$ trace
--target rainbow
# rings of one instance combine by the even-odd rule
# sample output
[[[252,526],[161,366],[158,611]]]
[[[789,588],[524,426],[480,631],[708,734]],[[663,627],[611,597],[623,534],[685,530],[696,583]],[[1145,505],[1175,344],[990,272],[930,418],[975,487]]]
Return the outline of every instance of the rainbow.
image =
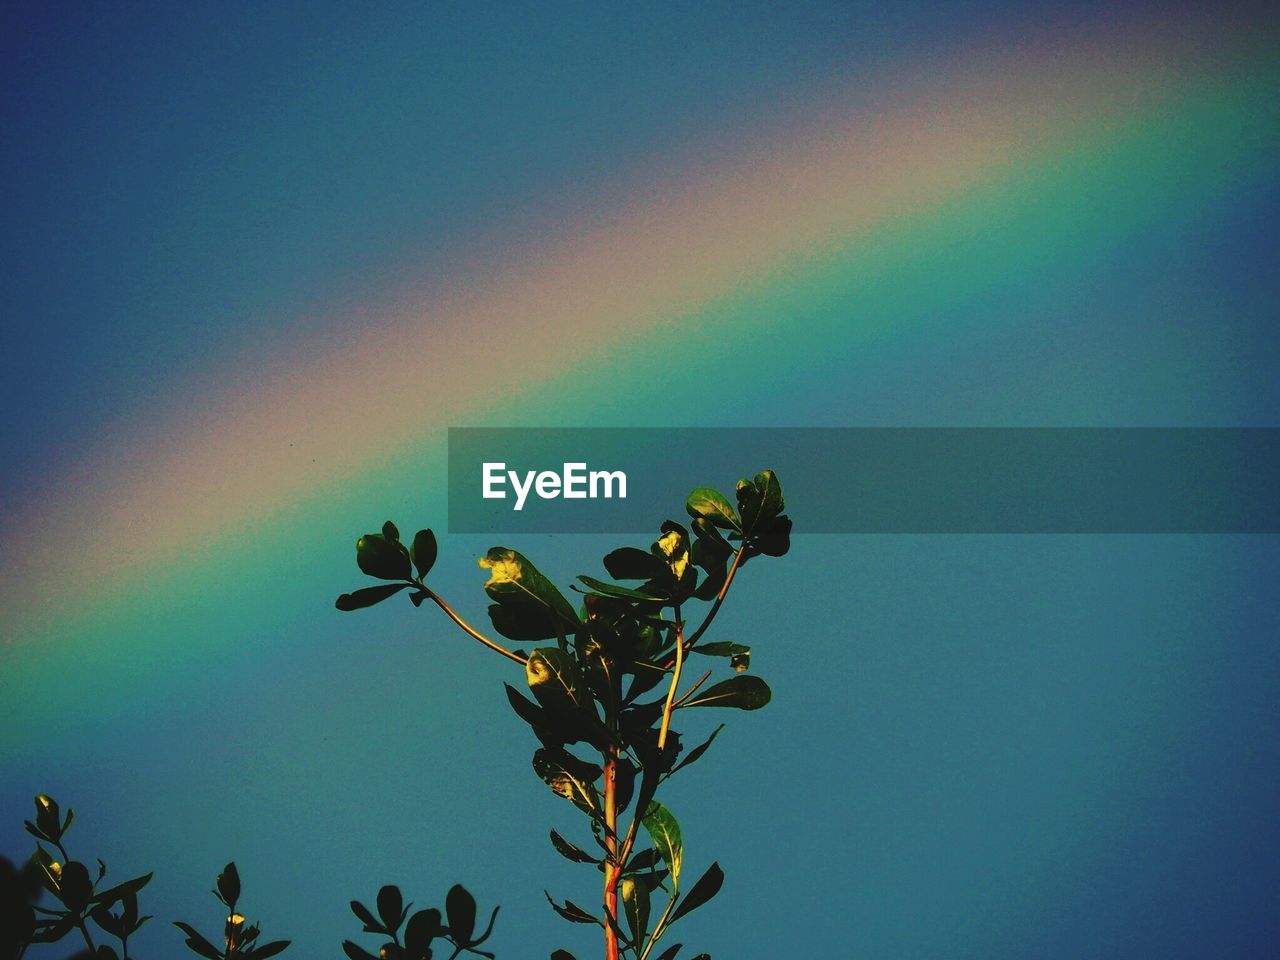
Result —
[[[1014,49],[969,49],[963,59],[900,67],[745,130],[728,131],[605,183],[519,242],[432,267],[374,303],[329,317],[325,335],[266,343],[250,356],[215,359],[200,381],[182,384],[153,409],[121,411],[116,427],[4,522],[7,541],[23,545],[2,589],[5,722],[13,737],[50,717],[51,655],[76,654],[78,687],[110,697],[118,678],[185,655],[172,641],[178,623],[188,648],[230,643],[246,631],[284,631],[310,592],[294,585],[269,595],[260,583],[299,583],[307,569],[298,552],[330,549],[374,510],[411,503],[417,516],[440,502],[444,430],[448,425],[726,423],[734,413],[725,392],[739,386],[746,397],[770,395],[763,382],[796,369],[834,376],[858,349],[892,324],[946,307],[955,329],[932,325],[922,337],[959,336],[983,319],[963,308],[993,287],[1060,283],[1153,223],[1191,216],[1265,174],[1267,149],[1241,160],[1231,146],[1250,131],[1274,137],[1275,48],[1247,30],[1182,24],[1160,29],[1058,32]],[[981,262],[934,255],[997,233],[1005,266],[994,276]],[[697,410],[671,400],[680,357],[699,356]],[[216,618],[192,629],[190,611],[221,609],[232,596],[245,604],[235,631]],[[822,305],[853,290],[865,310],[834,315]],[[834,412],[829,422],[860,423],[857,412]],[[782,406],[762,419],[813,410]],[[1082,253],[1085,233],[1106,243]]]

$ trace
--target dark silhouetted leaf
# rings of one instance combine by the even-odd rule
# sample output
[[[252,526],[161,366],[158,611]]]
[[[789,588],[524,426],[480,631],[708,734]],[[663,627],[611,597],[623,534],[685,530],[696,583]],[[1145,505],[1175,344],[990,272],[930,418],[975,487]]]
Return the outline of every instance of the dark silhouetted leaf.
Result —
[[[626,867],[625,873],[633,873],[643,871],[652,871],[661,861],[661,857],[656,849],[648,848],[631,856]]]
[[[574,956],[567,951],[562,949],[556,949],[551,955],[550,960],[577,960]]]
[[[407,588],[409,584],[387,584],[359,589],[351,593],[345,593],[339,596],[335,602],[335,607],[341,611],[348,612],[372,606]]]
[[[404,944],[412,956],[423,957],[434,939],[443,935],[445,931],[441,921],[441,912],[437,909],[431,908],[418,911],[410,917],[405,929]]]
[[[698,644],[691,648],[691,652],[706,656],[721,657],[728,658],[750,653],[751,647],[731,642],[713,642]]]
[[[688,752],[672,770],[672,774],[692,764],[704,755],[724,727],[724,724],[720,724],[711,734],[708,739]]]
[[[550,832],[550,838],[554,848],[564,857],[573,862],[599,864],[601,860],[588,854],[580,848],[565,839],[553,828]]]
[[[727,498],[720,492],[708,487],[699,487],[692,491],[686,502],[686,510],[692,518],[704,518],[716,527],[738,531],[742,529],[737,513]]]
[[[508,639],[520,642],[532,642],[555,639],[560,635],[557,625],[560,621],[540,607],[511,604],[495,604],[488,605],[487,611],[496,631]]]
[[[173,924],[180,929],[187,936],[186,945],[194,952],[210,960],[221,960],[222,952],[217,949],[191,926],[180,921]]]
[[[241,892],[241,884],[237,869],[234,862],[229,862],[218,876],[216,882],[217,890],[224,901],[233,912]]]
[[[291,941],[273,941],[260,946],[253,948],[251,960],[265,960],[269,957],[274,956],[282,952],[290,945]]]
[[[491,934],[500,908],[499,906],[495,906],[485,930],[480,936],[473,939],[469,946],[470,952],[476,953],[488,957],[492,960],[492,955],[473,949],[477,946],[485,942]]]
[[[609,583],[585,575],[581,575],[577,578],[598,594],[608,597],[633,600],[658,602],[666,598],[662,595],[649,593]]]
[[[679,902],[670,919],[672,923],[711,900],[721,889],[724,879],[723,872],[717,863],[713,863]]]
[[[792,522],[787,516],[781,516],[766,526],[757,534],[756,541],[761,553],[771,556],[778,557],[785,555],[789,551]]]
[[[88,906],[93,894],[93,885],[87,866],[77,861],[71,861],[62,866],[59,882],[59,898],[71,910],[78,913]]]
[[[454,885],[449,891],[446,897],[446,910],[449,932],[456,941],[463,944],[470,943],[474,932],[476,913],[476,902],[470,893],[460,885]]]
[[[356,545],[358,566],[366,574],[383,580],[408,580],[411,573],[410,561],[407,549],[401,544],[388,538],[382,534],[366,534],[358,540]]]
[[[384,927],[389,934],[394,935],[403,921],[405,913],[403,899],[400,889],[394,885],[384,885],[378,892],[376,903],[379,917]]]
[[[531,702],[517,691],[509,684],[504,683],[509,702],[519,717],[531,726],[538,727],[545,727],[551,725],[551,719],[542,708]]]
[[[363,949],[350,940],[343,941],[343,949],[347,956],[351,960],[378,960],[378,958]]]
[[[621,757],[615,764],[615,799],[616,811],[620,814],[626,810],[633,796],[637,770],[630,760]]]
[[[647,580],[664,575],[667,569],[665,561],[650,552],[633,547],[624,547],[613,551],[604,557],[604,565],[610,576],[617,580]]]
[[[603,921],[595,917],[571,901],[566,900],[563,906],[557,904],[547,891],[543,891],[546,898],[556,912],[565,919],[575,923],[592,924],[604,926]]]
[[[698,693],[681,705],[681,708],[696,707],[729,707],[746,710],[760,709],[770,701],[771,693],[767,684],[760,677],[750,676],[734,676]]]
[[[387,932],[383,927],[375,918],[372,913],[368,908],[358,901],[352,900],[350,903],[350,907],[355,916],[363,923],[365,932],[378,933]]]
[[[430,529],[419,530],[414,537],[410,552],[411,559],[420,579],[425,578],[434,565],[437,558],[438,547],[435,535]]]
[[[90,910],[90,917],[100,928],[112,936],[119,938],[125,935],[120,918],[110,912],[106,907],[100,905]]]
[[[674,944],[662,953],[656,960],[674,960],[678,953],[682,947],[682,944]]]
[[[760,532],[780,514],[785,505],[781,487],[773,472],[766,470],[755,477],[754,482],[744,479],[739,481],[736,488],[739,512],[742,520],[742,529],[747,536]]]
[[[56,842],[61,838],[62,826],[59,806],[53,798],[41,793],[34,798],[36,813],[35,825],[43,836],[51,842]]]
[[[666,864],[670,871],[673,887],[678,889],[682,863],[683,847],[680,826],[672,813],[658,801],[651,801],[642,820],[642,824],[652,840],[655,848]]]
[[[109,906],[130,894],[135,895],[148,884],[154,874],[150,873],[127,881],[103,891],[97,893],[93,898],[94,902]]]
[[[538,776],[546,782],[555,793],[571,801],[578,807],[594,817],[600,817],[599,795],[593,783],[602,774],[602,768],[578,759],[564,750],[544,747],[536,751],[533,758],[533,767]]]

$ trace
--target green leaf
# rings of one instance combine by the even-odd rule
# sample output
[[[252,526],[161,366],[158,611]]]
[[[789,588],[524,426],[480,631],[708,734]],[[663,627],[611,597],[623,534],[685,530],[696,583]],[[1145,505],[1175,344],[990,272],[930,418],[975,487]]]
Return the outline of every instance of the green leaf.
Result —
[[[579,668],[573,655],[557,648],[540,648],[533,650],[526,662],[526,679],[535,698],[544,708],[554,713],[563,714],[578,711],[586,705],[588,698],[583,688]]]
[[[410,557],[417,571],[419,579],[425,578],[433,566],[437,558],[438,547],[435,535],[430,529],[419,530],[414,537],[410,552]]]
[[[536,773],[556,794],[569,800],[585,812],[597,819],[601,817],[599,795],[593,783],[603,772],[601,767],[581,760],[561,748],[550,748],[544,747],[537,750],[533,757],[533,766]]]
[[[601,860],[590,855],[564,838],[553,828],[550,832],[550,839],[555,850],[571,862],[597,864],[601,863]]]
[[[399,543],[400,537],[398,529],[392,521],[389,520],[384,522],[382,529],[383,537],[390,542],[395,543]]]
[[[707,487],[698,487],[689,494],[686,503],[686,510],[692,518],[704,518],[718,528],[742,531],[742,526],[736,511],[727,498],[717,490]]]
[[[407,588],[410,584],[394,583],[359,589],[353,592],[340,595],[335,602],[335,608],[341,611],[349,612],[374,605]]]
[[[411,574],[410,562],[408,552],[403,545],[380,534],[366,534],[356,542],[357,564],[363,572],[378,579],[391,580],[408,580]]]
[[[632,877],[624,877],[619,887],[627,922],[634,943],[643,943],[648,930],[650,914],[650,898],[647,886]]]
[[[470,893],[461,885],[454,885],[449,891],[446,897],[446,911],[449,933],[458,944],[466,944],[471,942],[474,931],[476,915],[476,902]]]
[[[548,633],[537,639],[548,639],[562,632],[566,634],[576,631],[580,625],[576,612],[556,587],[531,563],[518,552],[502,547],[494,547],[478,562],[481,567],[490,571],[490,577],[484,586],[487,594],[498,604],[527,607],[540,611],[547,621]]]
[[[699,693],[681,705],[681,709],[692,707],[730,707],[745,710],[754,710],[763,707],[770,701],[771,693],[767,684],[760,677],[743,675],[734,677],[721,682]]]
[[[556,903],[547,891],[543,891],[546,898],[556,912],[565,919],[575,923],[599,925],[603,927],[604,923],[571,901],[566,900],[563,906]]]
[[[682,899],[670,918],[670,924],[711,900],[721,889],[724,879],[723,873],[718,863],[714,862]]]
[[[642,820],[642,824],[652,840],[655,848],[666,863],[670,872],[673,888],[678,890],[683,852],[682,836],[678,822],[668,809],[657,801],[651,801]]]
[[[613,551],[604,557],[604,565],[610,576],[618,580],[647,580],[663,575],[667,569],[665,561],[652,553],[633,547],[624,547]]]

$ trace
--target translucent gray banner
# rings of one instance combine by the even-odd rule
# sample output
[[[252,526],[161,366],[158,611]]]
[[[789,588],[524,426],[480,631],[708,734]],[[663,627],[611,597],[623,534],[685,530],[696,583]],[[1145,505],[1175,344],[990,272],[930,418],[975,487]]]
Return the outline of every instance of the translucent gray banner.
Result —
[[[780,477],[796,533],[1278,533],[1280,524],[1280,428],[450,428],[448,438],[448,523],[454,533],[652,533],[663,518],[682,519],[685,498],[694,486],[716,486],[732,499],[737,479],[770,468]]]

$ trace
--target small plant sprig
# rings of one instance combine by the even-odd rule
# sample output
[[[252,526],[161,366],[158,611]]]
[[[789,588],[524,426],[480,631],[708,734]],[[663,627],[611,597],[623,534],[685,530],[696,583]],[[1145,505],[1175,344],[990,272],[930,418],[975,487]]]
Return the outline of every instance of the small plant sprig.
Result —
[[[363,573],[387,582],[339,596],[335,606],[344,612],[367,608],[405,590],[415,607],[430,600],[467,635],[523,669],[531,700],[507,684],[508,702],[541,744],[532,757],[533,770],[555,793],[574,804],[585,816],[596,851],[590,852],[551,830],[552,848],[571,861],[591,866],[603,875],[598,910],[546,896],[555,912],[572,923],[598,926],[603,934],[606,960],[675,960],[680,944],[658,951],[658,943],[674,924],[719,893],[725,877],[718,863],[712,863],[695,883],[683,885],[685,849],[678,819],[656,796],[659,786],[703,756],[724,726],[720,725],[682,757],[681,735],[671,726],[677,712],[700,706],[755,710],[769,703],[771,692],[764,680],[749,674],[751,648],[734,642],[701,643],[740,571],[756,556],[782,556],[789,550],[791,527],[779,481],[771,470],[736,484],[736,506],[714,488],[697,487],[685,501],[692,529],[667,519],[649,550],[624,545],[602,560],[611,581],[579,575],[581,605],[576,608],[524,555],[505,547],[493,547],[478,563],[491,574],[484,588],[491,602],[487,610],[494,630],[509,641],[538,644],[528,653],[493,640],[467,622],[424,581],[437,560],[438,546],[432,530],[420,530],[407,547],[393,522],[356,540],[356,561]],[[686,660],[692,654],[721,659],[733,674],[704,688],[715,667],[682,690]],[[693,630],[687,614],[696,602],[710,605]],[[653,846],[637,850],[641,828]],[[575,960],[566,950],[556,950],[552,960]],[[665,894],[665,906],[653,904],[658,890]]]
[[[444,940],[452,949],[447,955],[447,960],[453,960],[464,953],[471,953],[493,960],[495,954],[478,949],[491,935],[499,908],[495,906],[484,932],[476,934],[477,905],[472,895],[462,885],[454,885],[446,895],[444,915],[436,908],[421,909],[410,916],[411,903],[406,904],[398,886],[384,885],[376,896],[377,915],[356,899],[350,902],[351,911],[363,923],[363,932],[377,935],[384,940],[375,956],[349,939],[342,944],[349,960],[433,960],[433,943],[437,940]]]
[[[241,892],[241,881],[234,862],[230,862],[217,877],[213,894],[227,909],[222,950],[217,947],[187,923],[175,921],[174,925],[186,935],[186,944],[190,950],[207,960],[265,960],[282,952],[289,946],[291,941],[280,940],[258,945],[260,930],[258,924],[247,924],[244,916],[236,911]]]
[[[107,872],[107,865],[99,858],[96,879],[84,863],[71,859],[64,844],[65,836],[74,821],[74,811],[69,807],[63,819],[58,803],[45,793],[35,797],[36,820],[23,822],[27,832],[36,838],[36,849],[31,859],[41,885],[61,904],[61,909],[32,905],[36,917],[33,930],[18,956],[32,943],[53,943],[78,930],[89,953],[97,960],[129,960],[128,939],[150,919],[149,915],[139,916],[137,894],[151,879],[152,873],[106,888],[101,887]],[[88,922],[119,941],[119,953],[109,944],[96,944]]]

